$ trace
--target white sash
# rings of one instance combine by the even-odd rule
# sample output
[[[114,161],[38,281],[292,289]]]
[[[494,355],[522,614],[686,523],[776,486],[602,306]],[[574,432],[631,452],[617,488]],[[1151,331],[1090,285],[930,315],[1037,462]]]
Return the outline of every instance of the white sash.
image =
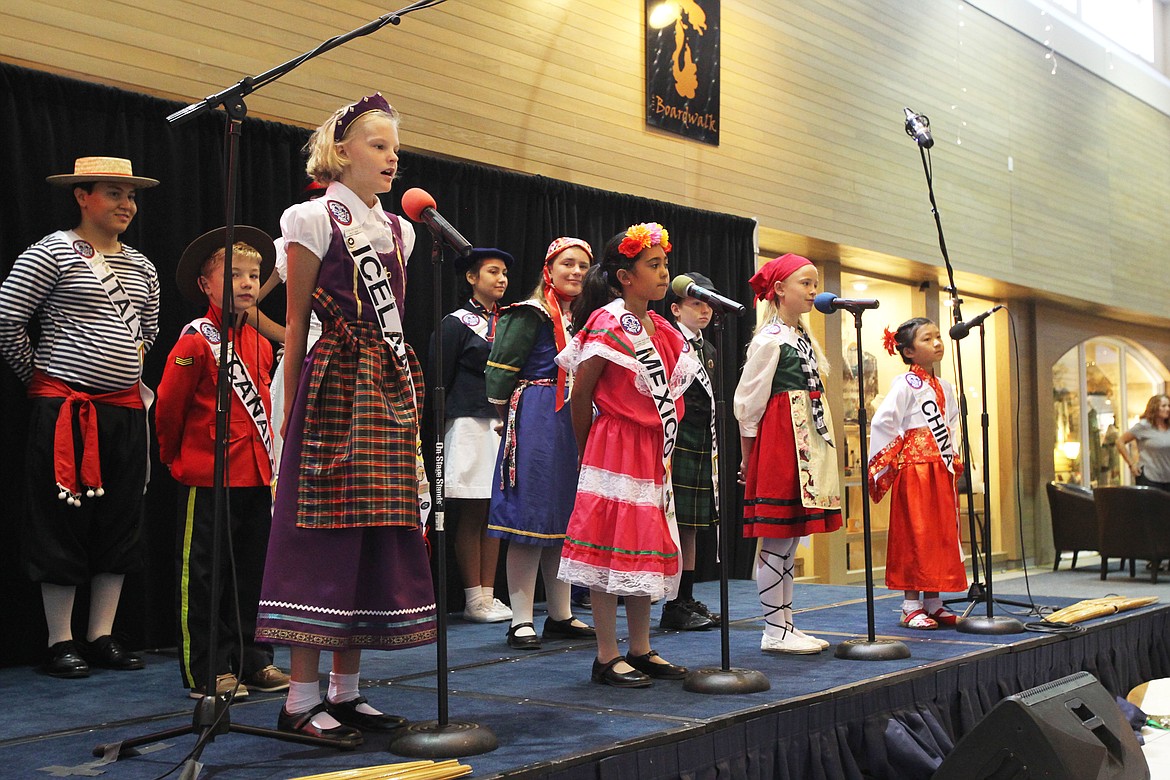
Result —
[[[951,438],[951,434],[946,421],[946,412],[936,395],[933,387],[919,376],[911,372],[907,374],[905,380],[913,395],[915,404],[925,419],[927,428],[934,439],[948,472],[954,473],[954,455]]]
[[[114,270],[92,244],[71,231],[57,231],[55,235],[65,242],[87,265],[105,292],[111,304],[126,327],[134,343],[139,362],[139,394],[144,406],[144,410],[148,412],[155,398],[154,392],[141,381],[146,351],[140,320],[136,306]],[[148,454],[147,459],[144,492],[151,479],[150,459]],[[149,415],[147,415],[146,433],[148,453],[150,449],[150,432]]]
[[[451,313],[457,319],[477,336],[486,341],[488,340],[489,320],[478,313],[465,308],[461,308]]]
[[[403,336],[400,314],[385,266],[361,226],[353,223],[351,212],[340,202],[321,197],[322,205],[332,221],[342,232],[345,247],[374,306],[382,336],[405,371],[409,384],[412,403],[416,396]],[[416,473],[421,524],[425,527],[432,509],[429,485],[421,452],[421,438],[416,438]],[[395,249],[401,256],[401,249],[395,236]],[[436,524],[441,530],[442,518],[436,516]]]
[[[713,494],[716,516],[718,518],[719,506],[719,480],[718,447],[716,424],[716,401],[713,386],[705,365],[703,353],[699,350],[696,355],[700,368],[696,374],[696,378],[711,400],[711,414],[709,420],[712,460],[712,472]]]
[[[681,546],[678,532],[672,484],[672,458],[677,439],[678,421],[675,402],[671,394],[670,380],[662,360],[647,331],[637,316],[627,311],[622,298],[617,298],[603,308],[616,318],[623,331],[628,335],[633,345],[639,373],[645,381],[660,418],[664,437],[663,441],[662,460],[664,471],[663,490],[664,512],[670,535],[679,553],[679,563],[678,572],[666,588],[668,594],[677,592],[677,583],[682,571]],[[684,340],[685,349],[690,349],[689,343]]]
[[[255,427],[265,448],[270,466],[271,473],[276,474],[273,442],[270,423],[257,385],[235,349],[233,344],[229,342],[228,349],[230,355],[228,368],[231,385],[233,390],[247,412]],[[207,318],[200,318],[191,322],[184,328],[183,333],[196,332],[203,336],[217,364],[219,360],[219,346],[221,342],[220,328]]]

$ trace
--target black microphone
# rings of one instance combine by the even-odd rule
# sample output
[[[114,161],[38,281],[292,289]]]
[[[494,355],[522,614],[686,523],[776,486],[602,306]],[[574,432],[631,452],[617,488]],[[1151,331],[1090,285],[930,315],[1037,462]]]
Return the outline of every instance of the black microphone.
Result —
[[[952,340],[960,340],[966,337],[972,329],[982,324],[982,322],[997,311],[1004,308],[1004,305],[997,305],[992,308],[982,313],[971,319],[964,322],[957,323],[950,328],[949,333]]]
[[[876,299],[844,299],[830,292],[824,292],[817,295],[814,300],[814,305],[817,310],[825,314],[831,314],[842,309],[855,314],[862,310],[879,308],[880,302]]]
[[[438,213],[434,198],[422,188],[411,188],[402,194],[402,207],[411,220],[425,223],[432,233],[441,239],[459,255],[465,257],[471,252],[472,246],[458,231]]]
[[[904,109],[906,118],[905,125],[905,132],[911,137],[923,148],[928,149],[935,143],[930,131],[930,122],[928,117],[916,113],[908,107]]]
[[[741,304],[695,283],[691,277],[684,275],[679,275],[674,278],[671,285],[672,290],[679,298],[691,297],[706,303],[721,311],[732,312],[738,315],[745,311],[745,307]]]

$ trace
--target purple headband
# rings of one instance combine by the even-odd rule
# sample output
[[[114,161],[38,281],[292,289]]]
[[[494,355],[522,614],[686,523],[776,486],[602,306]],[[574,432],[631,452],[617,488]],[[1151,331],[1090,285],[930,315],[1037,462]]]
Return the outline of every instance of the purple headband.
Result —
[[[333,137],[334,143],[341,143],[349,127],[360,117],[367,113],[380,110],[388,115],[393,115],[393,109],[379,91],[372,95],[364,97],[349,107],[336,122]]]

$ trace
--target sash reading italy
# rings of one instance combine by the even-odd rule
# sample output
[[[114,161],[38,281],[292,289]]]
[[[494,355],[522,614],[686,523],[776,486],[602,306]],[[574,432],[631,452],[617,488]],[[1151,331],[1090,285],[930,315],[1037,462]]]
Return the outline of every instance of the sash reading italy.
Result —
[[[664,469],[663,488],[663,508],[672,541],[677,549],[681,550],[677,524],[672,483],[672,457],[678,435],[678,421],[675,402],[671,394],[670,381],[663,362],[647,331],[637,316],[627,311],[622,298],[618,298],[603,308],[615,318],[632,342],[638,367],[637,372],[644,380],[657,409],[663,432],[662,460]],[[666,592],[676,593],[681,570],[681,565]],[[690,350],[689,342],[684,339],[684,350]]]
[[[936,390],[932,383],[926,380],[916,372],[911,372],[906,375],[906,382],[914,397],[916,405],[926,421],[926,426],[935,441],[944,463],[949,472],[954,473],[954,455],[950,432],[946,423],[945,399],[940,389]]]
[[[121,283],[116,273],[99,251],[89,242],[79,236],[75,231],[56,231],[55,236],[61,240],[85,262],[106,294],[111,304],[126,328],[135,345],[139,363],[139,373],[138,392],[144,407],[148,411],[154,400],[154,393],[141,380],[146,350],[145,342],[137,309],[129,293]],[[143,491],[150,482],[151,475],[149,454],[146,463],[146,475]],[[71,505],[80,505],[79,496],[63,496],[67,501],[72,497]],[[150,442],[149,416],[146,431],[148,453]],[[105,493],[99,486],[98,491],[97,496]]]
[[[245,365],[230,341],[228,345],[229,358],[228,369],[231,386],[236,396],[241,402],[253,423],[265,448],[272,474],[276,473],[273,442],[270,423],[256,384]],[[183,333],[197,332],[203,336],[218,365],[221,337],[220,328],[207,318],[200,318],[191,322],[184,328]]]
[[[401,366],[406,367],[406,375],[410,383],[411,399],[416,397],[403,335],[400,314],[385,266],[360,225],[339,219],[338,211],[348,216],[348,209],[337,203],[338,209],[332,208],[332,203],[322,203],[331,220],[342,233],[346,249],[374,306],[381,333]],[[425,528],[430,516],[432,507],[429,482],[427,478],[421,451],[421,438],[416,437],[416,474],[418,485],[418,501],[421,525]]]

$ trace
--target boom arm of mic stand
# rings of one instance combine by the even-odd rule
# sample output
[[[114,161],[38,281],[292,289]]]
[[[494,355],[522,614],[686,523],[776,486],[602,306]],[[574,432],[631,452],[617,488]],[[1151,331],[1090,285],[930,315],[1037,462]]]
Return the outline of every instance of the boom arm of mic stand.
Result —
[[[366,36],[389,24],[399,25],[402,17],[414,11],[440,4],[447,0],[419,0],[401,9],[379,17],[346,33],[326,40],[313,49],[303,53],[257,76],[247,76],[234,85],[174,112],[166,117],[167,122],[177,124],[190,120],[221,105],[228,106],[239,101],[255,90],[277,80],[309,60],[346,43],[354,38]]]

